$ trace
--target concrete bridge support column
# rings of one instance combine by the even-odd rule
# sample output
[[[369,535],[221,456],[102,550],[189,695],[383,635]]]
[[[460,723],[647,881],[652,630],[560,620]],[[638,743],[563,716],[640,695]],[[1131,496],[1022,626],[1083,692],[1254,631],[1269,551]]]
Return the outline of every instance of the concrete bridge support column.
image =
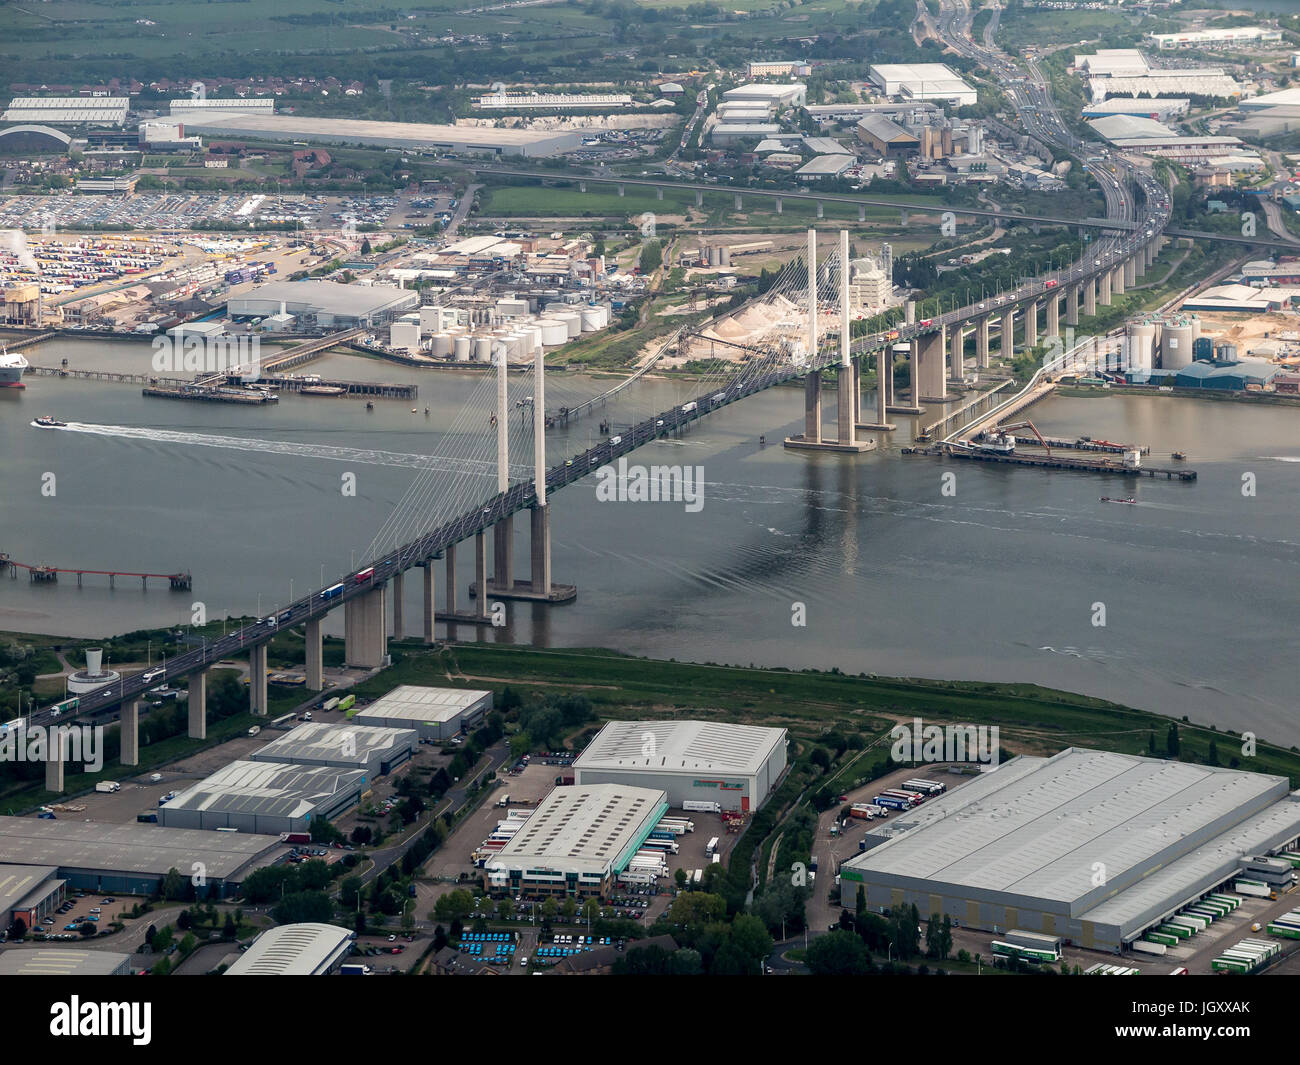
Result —
[[[475,568],[476,614],[481,618],[487,616],[488,610],[487,571],[487,539],[485,531],[480,530],[475,536]]]
[[[862,359],[856,357],[852,362],[853,421],[855,425],[861,423],[862,403],[862,391],[861,387],[862,369]]]
[[[915,371],[915,380],[920,401],[944,401],[947,397],[947,385],[945,367],[947,344],[946,327],[941,327],[937,332],[924,335],[918,338],[918,344]]]
[[[783,212],[783,205],[781,197],[775,197],[775,212],[780,216]]]
[[[201,740],[206,739],[206,671],[192,675],[189,680],[187,705],[188,719],[188,738]],[[311,688],[310,650],[309,650],[307,687]],[[311,690],[321,690],[319,685]],[[319,622],[315,623],[319,632]]]
[[[423,583],[421,600],[422,610],[422,640],[427,645],[434,644],[435,636],[436,604],[435,600],[436,590],[436,578],[433,559],[427,559],[423,565]]]
[[[1002,313],[1001,322],[1000,341],[999,350],[1001,358],[1008,361],[1014,356],[1015,308],[1009,307]]]
[[[305,627],[305,657],[306,689],[313,691],[323,691],[323,648],[321,619],[307,620]]]
[[[499,590],[508,591],[513,589],[514,582],[513,569],[513,516],[507,516],[500,521],[493,528],[493,566],[494,572],[493,583]]]
[[[619,197],[625,197],[625,187],[622,183],[617,186]]]
[[[531,508],[531,574],[532,592],[537,595],[550,596],[552,588],[549,516],[548,506],[542,505]]]
[[[393,638],[399,640],[404,636],[403,594],[404,588],[403,573],[397,572],[392,576],[393,624]]]
[[[1075,284],[1071,284],[1067,290],[1066,297],[1066,322],[1068,326],[1077,326],[1079,322],[1079,287]]]
[[[1096,315],[1097,299],[1097,283],[1093,278],[1085,282],[1083,289],[1084,303],[1084,315],[1091,317]]]
[[[345,603],[344,610],[345,645],[345,664],[351,667],[366,668],[376,668],[382,665],[387,652],[386,617],[386,586],[382,584],[372,590]]]
[[[1047,303],[1046,326],[1046,334],[1049,338],[1060,337],[1060,330],[1059,311],[1060,305],[1058,292],[1054,291],[1048,296]]]
[[[990,363],[990,317],[986,315],[977,321],[975,330],[976,342],[976,361],[977,369],[987,369]]]
[[[456,557],[456,544],[450,544],[445,550],[445,610],[448,615],[455,615],[457,610]]]
[[[702,191],[698,190],[697,189],[695,198],[697,207],[701,207],[703,202],[703,196]]]
[[[1131,256],[1123,263],[1124,284],[1130,288],[1136,284],[1136,265],[1135,256]]]
[[[1104,271],[1097,279],[1098,288],[1097,299],[1097,303],[1103,306],[1109,306],[1111,302],[1112,276],[1112,271]]]
[[[951,383],[960,385],[964,382],[964,357],[966,333],[964,326],[958,325],[955,330],[950,340],[948,355],[948,367]]]
[[[859,206],[858,211],[858,219],[859,223],[864,223],[866,219],[865,206]]]
[[[1111,287],[1114,295],[1123,295],[1125,292],[1125,273],[1122,264],[1111,271]]]
[[[56,793],[61,793],[65,790],[64,735],[56,729],[51,729],[48,734],[48,744],[46,752],[45,781],[44,787],[47,792]]]
[[[743,210],[743,199],[741,195],[737,194],[734,199],[734,210],[739,211]]]
[[[1041,303],[1037,300],[1032,300],[1026,307],[1024,326],[1024,338],[1026,348],[1034,348],[1038,342],[1038,313]]]
[[[822,202],[818,202],[816,206],[816,217],[820,219],[824,218],[824,206]]]
[[[821,396],[821,375],[819,371],[813,371],[805,376],[805,412],[803,440],[817,442],[821,441],[822,427]]]
[[[662,187],[658,187],[656,190],[656,196],[657,200],[663,200],[664,196],[664,192]]]
[[[268,712],[267,679],[268,665],[267,644],[250,647],[249,660],[250,710],[254,715],[265,716]]]
[[[133,699],[123,703],[120,709],[119,727],[120,731],[120,763],[125,766],[139,765],[139,730],[140,702]],[[265,710],[257,711],[255,707],[254,712],[265,714]]]
[[[1155,259],[1159,252],[1160,244],[1160,238],[1155,238],[1145,246],[1144,253],[1147,267],[1153,265]]]

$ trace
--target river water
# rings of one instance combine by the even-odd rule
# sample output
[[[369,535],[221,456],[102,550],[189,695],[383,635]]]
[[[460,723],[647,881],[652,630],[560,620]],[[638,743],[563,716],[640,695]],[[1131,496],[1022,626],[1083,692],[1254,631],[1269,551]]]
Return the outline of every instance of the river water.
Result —
[[[555,495],[552,513],[554,580],[579,586],[577,601],[556,607],[511,603],[503,629],[456,628],[456,637],[555,646],[602,646],[655,657],[927,677],[1037,682],[1291,743],[1300,742],[1294,699],[1300,560],[1300,411],[1165,397],[1051,398],[1030,412],[1044,433],[1149,443],[1154,466],[1183,449],[1200,477],[1194,484],[1043,471],[901,455],[914,427],[905,417],[883,451],[857,457],[786,452],[778,442],[801,425],[802,390],[776,388],[709,417],[678,440],[656,443],[632,455],[636,462],[702,466],[705,504],[600,502],[592,476]],[[212,615],[265,613],[358,564],[431,455],[493,455],[493,385],[482,374],[420,371],[338,354],[308,367],[328,377],[419,382],[416,401],[286,397],[273,408],[143,398],[138,385],[28,375],[25,392],[0,392],[0,549],[19,561],[91,569],[194,573],[191,594],[124,578],[63,579],[55,586],[0,580],[0,628],[94,637],[188,620],[197,601]],[[66,340],[27,353],[34,363],[148,372],[149,344]],[[421,513],[429,516],[494,491],[489,462],[472,478],[438,473]],[[696,387],[649,380],[608,412],[617,425],[683,401]],[[551,462],[588,446],[598,416],[547,434]],[[605,390],[610,382],[553,374],[547,407]],[[37,432],[29,421],[46,412],[74,424],[74,431]],[[407,581],[406,627],[418,629],[417,583]],[[516,575],[527,576],[526,520],[519,520]],[[472,574],[472,552],[461,548],[461,603]],[[1136,497],[1136,507],[1099,502],[1103,495]],[[340,490],[345,472],[356,477],[355,496]],[[954,494],[942,493],[946,472],[955,474]],[[532,385],[512,381],[512,400]]]

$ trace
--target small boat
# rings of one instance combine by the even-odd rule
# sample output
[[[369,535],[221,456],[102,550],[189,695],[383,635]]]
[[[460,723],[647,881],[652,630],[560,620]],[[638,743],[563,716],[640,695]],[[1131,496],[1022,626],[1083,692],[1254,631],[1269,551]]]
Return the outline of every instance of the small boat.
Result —
[[[1134,498],[1124,498],[1100,497],[1100,501],[1105,502],[1109,502],[1132,505],[1136,505],[1138,501]]]
[[[67,423],[56,419],[49,415],[36,418],[32,423],[35,427],[45,429],[50,429],[66,427]]]
[[[765,439],[765,435],[760,435],[759,442],[760,446],[765,446],[766,441]]]
[[[367,401],[366,406],[366,410],[374,410],[374,405],[373,401]]]
[[[1173,451],[1172,454],[1172,459],[1182,461],[1187,459],[1186,453],[1181,451]]]

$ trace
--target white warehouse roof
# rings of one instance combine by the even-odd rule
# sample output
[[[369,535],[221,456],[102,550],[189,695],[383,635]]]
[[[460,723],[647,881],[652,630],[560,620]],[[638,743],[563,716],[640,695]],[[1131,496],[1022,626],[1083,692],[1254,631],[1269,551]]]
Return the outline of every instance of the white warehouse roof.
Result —
[[[350,724],[332,724],[321,722],[312,722],[299,725],[248,756],[250,760],[299,764],[346,764],[364,767],[376,759],[388,759],[403,750],[414,750],[418,744],[418,733],[412,729]]]
[[[937,64],[873,64],[870,68],[870,78],[886,96],[906,96],[916,100],[939,99],[949,99],[972,104],[977,100],[976,90],[966,83],[948,65]]]
[[[249,948],[226,970],[225,975],[317,975],[325,973],[337,962],[350,953],[351,937],[347,929],[335,925],[314,923],[298,923],[271,928],[259,935]]]
[[[129,108],[129,97],[14,97],[0,118],[4,122],[47,124],[78,124],[105,123],[123,125]]]
[[[181,792],[160,809],[163,816],[172,811],[193,811],[287,818],[310,818],[319,806],[330,804],[341,791],[365,784],[365,775],[362,771],[328,766],[311,766],[238,760]]]
[[[484,690],[458,689],[401,685],[357,712],[369,718],[406,719],[420,723],[427,723],[448,721],[472,708],[492,692]]]
[[[486,871],[515,869],[575,872],[603,878],[612,871],[620,871],[668,807],[666,793],[662,790],[611,784],[557,786],[486,866]]]
[[[609,722],[597,735],[574,763],[575,768],[598,770],[652,768],[658,772],[694,774],[701,771],[732,774],[757,774],[775,749],[785,742],[786,729],[689,720],[679,721]]]

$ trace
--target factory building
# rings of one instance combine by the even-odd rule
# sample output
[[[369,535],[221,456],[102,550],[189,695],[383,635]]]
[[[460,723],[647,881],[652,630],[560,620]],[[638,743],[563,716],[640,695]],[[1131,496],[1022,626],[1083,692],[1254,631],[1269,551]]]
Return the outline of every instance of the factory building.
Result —
[[[879,913],[899,904],[915,904],[923,914],[948,913],[964,926],[996,933],[1019,929],[1059,936],[1081,947],[1119,952],[1149,928],[1233,878],[1252,857],[1290,847],[1300,835],[1300,793],[1290,793],[1287,778],[1070,747],[1051,758],[1022,756],[867,833],[868,850],[845,861],[840,872],[851,898],[861,884],[869,908]]]
[[[216,113],[238,113],[256,115],[274,115],[275,99],[270,97],[264,98],[219,98],[186,98],[169,100],[169,115],[186,117]]]
[[[516,833],[484,866],[484,887],[493,894],[572,897],[605,896],[669,807],[663,790],[619,784],[578,785],[554,788]]]
[[[11,949],[0,953],[0,977],[51,976],[92,977],[130,975],[131,954],[63,948],[38,948],[34,949]]]
[[[774,123],[759,122],[737,123],[720,122],[713,126],[709,133],[710,144],[720,147],[732,146],[751,140],[760,140],[778,135],[781,131],[781,125]]]
[[[1145,74],[1089,78],[1089,87],[1094,103],[1108,98],[1121,96],[1163,98],[1196,96],[1233,99],[1242,95],[1241,85],[1221,67],[1189,69],[1178,68],[1164,69],[1150,69]]]
[[[398,729],[414,729],[421,740],[433,742],[447,740],[461,732],[470,732],[494,706],[492,691],[441,688],[401,685],[371,704],[357,711],[353,719],[358,724]]]
[[[748,103],[775,108],[802,107],[806,102],[807,85],[799,82],[788,83],[761,83],[741,85],[723,92],[721,101],[727,104]]]
[[[52,867],[70,888],[99,893],[147,895],[154,893],[170,870],[188,871],[201,864],[206,871],[210,897],[220,898],[233,894],[247,873],[265,861],[279,844],[278,837],[241,833],[217,833],[165,828],[151,824],[113,824],[0,816],[0,866]]]
[[[247,756],[252,761],[321,766],[362,770],[369,778],[388,773],[414,756],[420,738],[414,729],[376,727],[352,723],[336,724],[314,722],[302,724]]]
[[[898,158],[917,152],[920,146],[919,138],[883,115],[869,115],[856,123],[857,138],[884,158]]]
[[[407,151],[504,156],[544,157],[580,149],[584,133],[580,130],[538,131],[526,129],[451,125],[250,113],[224,110],[185,114],[186,125],[191,132],[227,139],[279,142],[302,142],[312,145],[340,144],[402,149]]]
[[[855,157],[845,154],[819,155],[795,171],[795,176],[804,182],[811,182],[839,177],[856,162]]]
[[[1076,72],[1097,77],[1125,77],[1144,76],[1151,68],[1144,55],[1138,49],[1102,49],[1092,54],[1076,54],[1073,59],[1073,66]]]
[[[66,881],[58,877],[56,867],[49,866],[0,865],[0,927],[8,928],[15,920],[21,920],[28,929],[36,928],[45,917],[51,915],[64,902]]]
[[[1250,27],[1236,27],[1212,28],[1171,33],[1149,33],[1146,38],[1159,50],[1203,48],[1222,48],[1274,44],[1282,42],[1282,31],[1275,28],[1254,26]]]
[[[125,124],[130,102],[128,97],[14,97],[0,117],[0,122],[54,126],[106,125],[121,126]]]
[[[799,77],[808,76],[811,72],[811,66],[807,62],[799,61],[749,61],[746,66],[746,74],[747,78],[774,77]]]
[[[686,801],[715,801],[726,811],[756,811],[763,805],[786,768],[787,730],[724,723],[681,720],[638,722],[617,721],[608,723],[574,762],[575,784],[590,785],[607,783],[663,790],[674,808]]]
[[[1228,391],[1260,391],[1268,387],[1283,370],[1280,366],[1257,360],[1229,363],[1197,360],[1176,370],[1173,383],[1176,387]],[[1153,379],[1160,376],[1159,372],[1152,375]]]
[[[302,328],[333,330],[382,325],[419,306],[419,292],[388,286],[357,286],[328,281],[312,280],[308,281],[275,281],[260,285],[241,295],[231,296],[228,302],[228,314],[232,317],[266,317],[283,312],[292,315]]]
[[[879,89],[883,95],[910,101],[943,101],[957,107],[974,105],[978,98],[976,90],[965,82],[945,64],[873,64],[869,70],[869,78]]]
[[[233,829],[240,833],[280,834],[309,831],[313,817],[335,818],[357,803],[368,782],[366,772],[327,765],[310,766],[238,760],[188,788],[158,809],[159,823],[168,828],[199,829]]]
[[[630,107],[634,101],[630,94],[575,94],[530,92],[510,93],[502,91],[478,97],[475,106],[484,109],[496,110],[535,109],[604,109]]]
[[[226,969],[224,975],[265,975],[286,976],[329,975],[336,972],[350,954],[353,940],[348,929],[335,925],[305,922],[274,927],[261,933],[241,956]]]
[[[1164,122],[1187,113],[1191,102],[1187,99],[1171,98],[1152,99],[1146,98],[1113,97],[1090,105],[1082,109],[1081,114],[1084,119],[1102,118],[1113,115],[1124,115]]]

